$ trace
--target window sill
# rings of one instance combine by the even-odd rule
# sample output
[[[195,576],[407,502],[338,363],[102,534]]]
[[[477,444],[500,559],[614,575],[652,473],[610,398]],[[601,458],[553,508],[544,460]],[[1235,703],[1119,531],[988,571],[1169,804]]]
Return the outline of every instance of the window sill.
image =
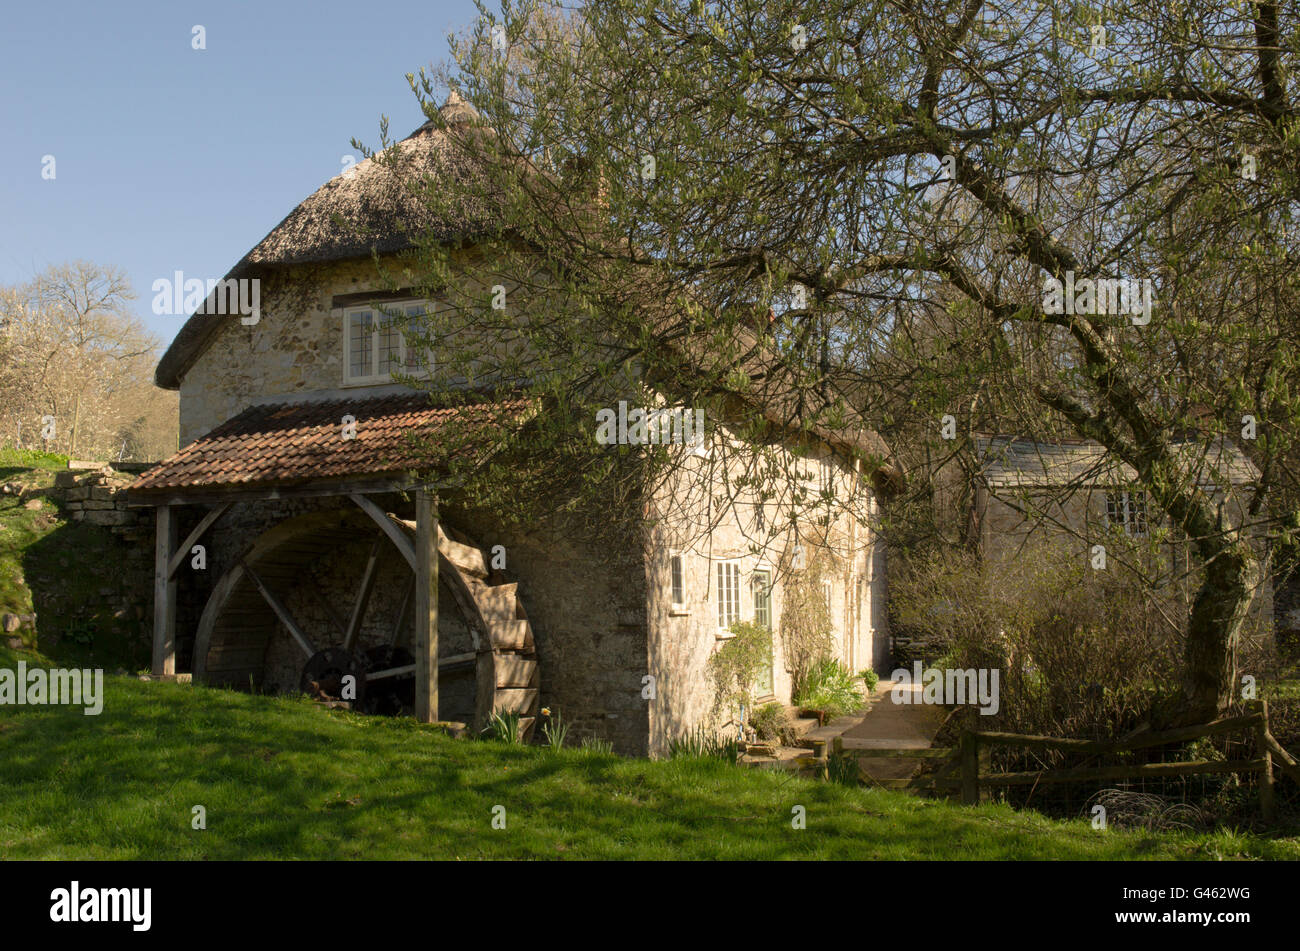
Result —
[[[670,606],[669,613],[670,617],[690,616],[692,612],[689,607],[681,604],[674,604]]]

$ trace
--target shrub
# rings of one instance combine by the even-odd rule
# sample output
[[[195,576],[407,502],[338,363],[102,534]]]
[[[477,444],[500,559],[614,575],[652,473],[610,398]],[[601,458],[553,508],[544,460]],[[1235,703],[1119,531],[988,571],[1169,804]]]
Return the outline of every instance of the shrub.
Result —
[[[858,710],[864,702],[864,695],[859,685],[859,678],[838,661],[832,658],[823,658],[812,666],[801,683],[797,685],[794,699],[797,706],[818,711],[828,720]]]
[[[859,672],[859,677],[864,683],[868,694],[874,691],[879,681],[879,677],[874,670],[868,668]]]
[[[1141,723],[1155,698],[1179,678],[1182,633],[1172,619],[1186,616],[1185,591],[1174,585],[1156,591],[1116,556],[1107,571],[1093,571],[1088,562],[1065,544],[1031,541],[1015,560],[982,562],[965,552],[937,552],[912,559],[891,576],[890,611],[897,631],[906,631],[931,645],[931,663],[940,668],[1000,670],[999,712],[988,718],[990,727],[1015,732],[1064,736],[1116,735]],[[1125,557],[1139,564],[1145,553],[1134,547]]]
[[[755,710],[750,717],[749,722],[759,739],[768,741],[781,739],[783,731],[788,727],[789,717],[784,704],[773,702],[764,705]]]
[[[733,624],[730,629],[732,636],[708,658],[707,670],[714,687],[713,713],[715,717],[724,712],[735,714],[737,722],[743,721],[744,712],[752,707],[753,686],[759,674],[772,664],[772,633],[765,627],[749,622],[740,621]]]

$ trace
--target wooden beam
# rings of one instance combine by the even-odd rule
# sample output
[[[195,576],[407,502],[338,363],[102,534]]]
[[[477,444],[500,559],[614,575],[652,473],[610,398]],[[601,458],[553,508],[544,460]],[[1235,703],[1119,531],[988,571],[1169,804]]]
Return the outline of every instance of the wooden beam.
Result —
[[[477,652],[467,652],[461,654],[448,656],[439,658],[438,665],[440,674],[454,668],[467,668],[477,661]],[[415,663],[368,673],[367,674],[367,682],[394,677],[399,677],[414,674],[416,667]]]
[[[1082,781],[1104,781],[1145,778],[1155,776],[1172,776],[1234,772],[1260,772],[1264,767],[1265,761],[1262,757],[1254,760],[1228,761],[1190,761],[1106,767],[1067,769],[980,775],[978,783],[982,786],[1001,786]]]
[[[385,536],[381,533],[376,537],[368,557],[352,613],[344,632],[344,648],[351,651],[355,642],[372,593],[377,573],[377,565]]]
[[[266,585],[263,581],[245,561],[240,560],[241,566],[280,620],[285,626],[308,658],[315,654],[316,650],[283,604]]]
[[[1264,740],[1266,746],[1275,758],[1273,765],[1279,768],[1293,780],[1300,784],[1300,764],[1270,733],[1266,732]]]
[[[420,722],[431,723],[438,719],[438,574],[439,567],[437,499],[427,487],[416,491],[415,594],[413,638],[415,661],[415,716]],[[393,530],[400,533],[401,529],[393,524]],[[384,516],[384,521],[392,525],[391,520]]]
[[[1138,733],[1122,739],[1098,741],[985,731],[977,732],[979,742],[1035,748],[1047,748],[1067,750],[1083,753],[1107,753],[1129,751],[1174,743],[1238,730],[1253,729],[1263,722],[1261,714],[1255,714],[1222,718],[1208,723],[1149,733]]]
[[[217,519],[227,511],[233,503],[227,502],[216,506],[206,513],[200,522],[173,554],[168,566],[168,578],[173,578],[192,548]]]
[[[412,542],[400,525],[369,498],[359,494],[351,494],[350,497],[355,504],[362,509],[393,542],[411,567],[418,572],[416,552]],[[434,538],[435,546],[437,533],[435,529]]]
[[[415,579],[413,574],[406,586],[389,641],[389,646],[396,647],[404,630],[403,623],[413,595],[415,584]]]
[[[1267,739],[1270,735],[1268,729],[1268,706],[1266,700],[1259,700],[1257,706],[1262,720],[1256,728],[1257,748],[1262,753],[1263,765],[1260,772],[1258,787],[1261,817],[1264,822],[1271,823],[1276,820],[1276,807],[1272,753],[1267,744]]]
[[[155,676],[175,675],[175,633],[177,584],[169,569],[176,544],[178,532],[175,508],[165,505],[157,509],[155,557],[154,596],[154,629],[152,671]]]
[[[295,484],[281,484],[252,488],[237,488],[213,486],[194,488],[127,490],[127,504],[131,507],[156,507],[166,505],[216,504],[294,498],[310,498],[362,494],[380,494],[404,491],[410,488],[410,482],[405,479],[366,480]]]

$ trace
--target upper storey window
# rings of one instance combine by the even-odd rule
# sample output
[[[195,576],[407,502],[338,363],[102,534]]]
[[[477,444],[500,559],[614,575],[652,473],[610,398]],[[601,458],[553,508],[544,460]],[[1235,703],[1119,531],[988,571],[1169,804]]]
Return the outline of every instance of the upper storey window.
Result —
[[[358,306],[346,308],[344,312],[344,382],[351,384],[373,384],[392,382],[393,373],[418,374],[430,368],[428,360],[407,343],[402,330],[417,331],[429,305],[422,301],[399,301],[377,306]]]

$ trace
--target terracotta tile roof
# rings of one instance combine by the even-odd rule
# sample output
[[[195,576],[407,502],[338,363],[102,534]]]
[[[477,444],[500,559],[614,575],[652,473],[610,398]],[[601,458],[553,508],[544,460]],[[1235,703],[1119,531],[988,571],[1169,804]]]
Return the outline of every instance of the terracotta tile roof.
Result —
[[[131,487],[131,493],[183,489],[234,488],[405,472],[430,463],[427,455],[422,457],[410,436],[430,437],[457,419],[477,429],[490,428],[505,415],[521,419],[528,403],[515,399],[445,408],[432,407],[426,394],[399,394],[379,397],[251,406],[144,473]],[[342,419],[346,414],[356,418],[356,438],[342,438]],[[457,437],[466,432],[466,426],[454,427]]]

